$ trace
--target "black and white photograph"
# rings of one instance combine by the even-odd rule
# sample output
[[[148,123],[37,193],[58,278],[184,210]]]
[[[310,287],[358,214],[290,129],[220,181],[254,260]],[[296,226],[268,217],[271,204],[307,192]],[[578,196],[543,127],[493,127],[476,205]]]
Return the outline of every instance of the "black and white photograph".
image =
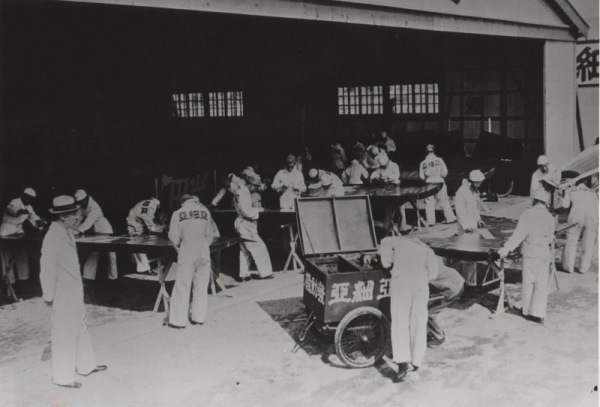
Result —
[[[0,407],[163,407],[598,407],[599,355],[598,217],[600,112],[599,5],[597,0],[0,0]]]

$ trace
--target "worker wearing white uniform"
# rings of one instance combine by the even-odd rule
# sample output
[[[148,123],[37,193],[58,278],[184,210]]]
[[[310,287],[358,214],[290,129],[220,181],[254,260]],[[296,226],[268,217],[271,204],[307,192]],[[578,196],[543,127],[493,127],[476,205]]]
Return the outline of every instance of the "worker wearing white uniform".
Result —
[[[555,228],[555,220],[546,207],[548,197],[544,190],[537,190],[534,195],[533,206],[523,212],[512,235],[498,252],[501,258],[506,257],[510,251],[514,250],[520,245],[523,258],[522,283],[522,314],[527,318],[543,323],[546,313],[549,280],[551,263],[554,259],[550,247],[554,238]]]
[[[129,234],[131,236],[140,236],[146,233],[150,233],[159,234],[164,232],[165,226],[160,219],[160,201],[155,198],[151,198],[139,202],[131,209],[126,220]],[[142,273],[150,272],[150,266],[147,255],[143,253],[134,254],[137,267],[137,272]]]
[[[113,234],[112,227],[106,218],[97,202],[82,189],[75,191],[74,197],[75,201],[80,207],[83,218],[83,222],[79,226],[74,232],[76,234],[83,234],[92,229],[95,233],[104,234]],[[88,256],[83,268],[83,278],[95,280],[98,264],[99,252],[91,252]],[[109,258],[109,266],[108,277],[112,280],[117,279],[118,276],[116,258],[116,253],[112,252],[108,254]]]
[[[417,239],[411,239],[399,236],[382,239],[380,249],[381,263],[384,268],[391,268],[390,296],[391,300],[390,307],[392,320],[391,331],[393,361],[400,366],[395,381],[400,381],[406,374],[412,364],[415,370],[421,365],[426,352],[429,288],[428,281],[435,279],[438,273],[438,261],[433,251],[426,245]]]
[[[435,155],[433,145],[429,144],[426,148],[428,155],[420,164],[419,169],[419,177],[427,183],[442,183],[443,185],[440,191],[435,194],[424,199],[426,207],[426,220],[428,225],[432,226],[436,225],[435,210],[436,201],[439,202],[444,214],[446,224],[455,222],[456,218],[450,204],[446,185],[444,180],[448,173],[447,168],[443,159]]]
[[[345,151],[343,147],[342,147],[340,143],[335,143],[337,144],[332,145],[331,153],[332,157],[332,171],[337,174],[341,174],[344,170],[346,166],[346,160],[347,160]]]
[[[340,178],[336,174],[327,171],[314,168],[309,171],[308,176],[309,180],[309,184],[313,184],[320,185],[322,189],[322,195],[327,197],[336,196],[343,196],[344,194],[343,184]]]
[[[268,251],[264,242],[258,234],[257,223],[260,212],[265,210],[262,208],[256,208],[252,206],[251,195],[251,191],[259,187],[260,181],[255,177],[249,177],[248,182],[248,186],[242,185],[237,192],[233,202],[238,216],[234,224],[235,229],[241,238],[249,240],[240,242],[240,257],[239,259],[240,279],[247,282],[251,277],[249,269],[252,259],[256,265],[260,279],[264,279],[273,278],[273,273],[272,266]]]
[[[480,198],[479,189],[481,183],[485,178],[483,174],[480,170],[474,170],[470,172],[468,179],[464,180],[461,186],[457,191],[455,197],[455,207],[457,219],[457,234],[467,233],[471,233],[486,224],[482,221],[480,214],[483,206]],[[472,286],[476,285],[477,277],[477,266],[476,262],[464,261],[460,263],[460,271],[465,279],[468,286]]]
[[[357,143],[353,148],[353,159],[350,164],[343,172],[341,178],[344,184],[355,185],[361,185],[364,183],[363,181],[369,178],[369,174],[365,167],[360,163],[364,160],[365,152],[364,147],[361,143]]]
[[[36,192],[29,187],[24,189],[20,196],[10,201],[3,214],[2,224],[0,226],[0,237],[24,233],[24,225],[27,220],[33,228],[42,229],[45,223],[35,212],[32,205],[36,197]],[[19,280],[25,280],[29,278],[28,256],[26,250],[20,248],[18,249],[4,249],[0,250],[0,255],[2,270],[8,282],[12,285],[15,281],[14,268],[16,265]]]
[[[555,165],[550,164],[548,159],[544,154],[538,157],[537,164],[538,168],[532,175],[530,187],[530,197],[533,199],[536,191],[540,189],[547,192],[548,198],[548,202],[550,202],[551,192],[546,190],[545,185],[540,181],[547,180],[555,184],[559,184],[561,177],[561,173]]]
[[[300,196],[300,194],[306,191],[306,187],[303,174],[298,170],[296,168],[296,158],[292,155],[288,155],[286,159],[286,164],[284,168],[277,172],[272,183],[272,189],[280,194],[280,209],[283,211],[295,211],[295,198]]]
[[[380,151],[376,157],[375,161],[378,166],[376,170],[371,173],[370,182],[374,184],[399,185],[400,183],[400,173],[399,166],[390,160],[385,152]],[[389,230],[392,224],[393,213],[393,209],[388,207],[386,211],[384,222],[384,226],[386,230]],[[409,230],[409,228],[406,221],[405,204],[399,206],[401,221],[401,230]]]
[[[86,312],[80,267],[73,232],[81,222],[80,210],[71,196],[59,196],[53,199],[53,206],[50,210],[51,214],[57,215],[57,219],[53,222],[44,238],[41,251],[40,270],[40,281],[43,293],[43,299],[52,309],[51,323],[52,375],[53,382],[57,385],[74,388],[81,388],[81,383],[75,381],[75,374],[86,375],[107,369],[105,365],[97,366],[94,352],[86,320]]]
[[[573,273],[575,266],[575,262],[577,255],[577,248],[579,239],[583,231],[582,246],[582,250],[578,272],[584,274],[590,269],[593,256],[597,252],[597,248],[596,244],[598,231],[598,197],[595,192],[587,187],[583,182],[572,188],[568,188],[562,203],[563,207],[571,207],[568,219],[569,223],[578,223],[567,231],[567,241],[562,253],[562,266],[565,271]]]
[[[235,193],[239,187],[241,179],[234,174],[229,174],[226,180],[224,185],[218,192],[211,202],[211,206],[216,207],[218,206],[220,202],[227,193],[235,194]]]
[[[267,190],[267,185],[265,181],[261,179],[260,175],[255,171],[253,167],[247,166],[242,172],[242,176],[246,179],[251,176],[257,177],[260,183],[259,187],[255,191],[251,193],[252,201],[253,206],[258,208],[262,207],[262,193]]]
[[[365,169],[371,173],[376,170],[379,166],[376,159],[380,156],[387,156],[386,152],[375,145],[371,145],[367,147],[365,157],[363,161],[361,162]]]
[[[177,250],[178,254],[177,273],[170,302],[169,317],[169,326],[176,328],[186,328],[189,319],[193,324],[204,324],[207,312],[208,302],[207,288],[209,283],[211,270],[210,247],[213,237],[213,227],[210,213],[207,208],[200,204],[197,197],[185,194],[181,196],[182,207],[173,213],[170,223],[168,237]],[[192,298],[190,307],[190,293]]]

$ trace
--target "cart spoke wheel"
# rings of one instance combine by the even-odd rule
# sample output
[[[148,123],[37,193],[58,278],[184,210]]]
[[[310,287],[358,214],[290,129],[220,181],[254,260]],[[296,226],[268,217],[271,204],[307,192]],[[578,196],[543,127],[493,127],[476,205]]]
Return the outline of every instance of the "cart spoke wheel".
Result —
[[[347,365],[352,367],[361,368],[372,366],[384,355],[388,347],[389,335],[389,323],[386,317],[377,309],[370,307],[362,307],[353,310],[344,316],[337,328],[335,335],[335,347],[338,357]]]

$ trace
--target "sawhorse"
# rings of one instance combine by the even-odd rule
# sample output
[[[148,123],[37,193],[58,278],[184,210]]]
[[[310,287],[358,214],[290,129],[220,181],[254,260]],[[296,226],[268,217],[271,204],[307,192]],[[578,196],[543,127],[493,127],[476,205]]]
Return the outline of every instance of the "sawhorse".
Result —
[[[289,232],[290,247],[290,251],[282,271],[284,272],[288,271],[288,267],[291,265],[293,267],[293,271],[304,271],[304,267],[302,262],[296,251],[297,243],[299,236],[294,230],[295,224],[291,223],[292,224],[287,224],[281,225],[281,228],[287,228]]]

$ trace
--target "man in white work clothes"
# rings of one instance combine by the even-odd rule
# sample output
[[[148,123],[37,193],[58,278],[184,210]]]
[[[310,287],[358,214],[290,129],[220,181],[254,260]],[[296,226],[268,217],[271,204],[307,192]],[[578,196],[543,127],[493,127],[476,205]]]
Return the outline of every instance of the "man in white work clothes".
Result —
[[[242,281],[247,281],[251,279],[251,274],[249,269],[253,259],[256,265],[260,279],[266,279],[273,278],[273,271],[271,262],[267,247],[258,233],[257,224],[260,212],[264,212],[263,208],[252,207],[251,192],[260,187],[260,179],[254,176],[250,176],[247,181],[247,185],[242,185],[237,192],[234,201],[234,206],[237,213],[237,218],[234,224],[235,229],[240,237],[249,240],[240,242],[239,276]]]
[[[173,213],[170,223],[168,235],[170,240],[177,250],[178,256],[176,279],[171,296],[168,323],[171,328],[185,328],[189,320],[193,324],[204,324],[207,312],[208,302],[207,290],[211,271],[210,246],[213,238],[213,226],[209,210],[200,203],[197,197],[186,194],[181,196],[182,207]],[[190,293],[192,297],[190,306]]]
[[[448,173],[447,168],[443,159],[435,155],[433,145],[429,144],[426,148],[427,154],[426,158],[420,163],[419,170],[419,177],[427,183],[442,183],[443,185],[440,191],[435,194],[424,199],[426,207],[426,221],[429,226],[433,226],[436,224],[435,213],[435,209],[436,201],[439,202],[444,214],[446,224],[452,223],[456,222],[456,218],[450,204],[446,185],[444,180]]]
[[[308,176],[310,184],[320,184],[322,189],[322,195],[330,197],[331,196],[344,196],[344,191],[343,184],[340,178],[335,174],[331,172],[314,168],[309,171]]]
[[[365,152],[364,146],[360,143],[356,143],[352,151],[353,155],[353,159],[348,167],[342,172],[341,178],[344,184],[357,185],[362,185],[365,180],[369,178],[369,174],[365,167],[360,163],[364,160]]]
[[[580,236],[583,234],[582,241],[582,250],[578,272],[583,274],[590,270],[593,256],[598,252],[597,242],[598,230],[598,197],[595,192],[586,186],[584,181],[582,179],[576,186],[569,188],[565,191],[565,196],[562,202],[562,206],[566,208],[571,207],[568,219],[568,223],[578,223],[567,231],[567,241],[562,253],[562,266],[564,270],[570,273],[574,273],[577,254],[577,248]]]
[[[399,166],[395,163],[391,161],[385,152],[380,152],[375,159],[375,163],[379,166],[370,176],[370,183],[377,185],[400,185],[400,173]],[[389,230],[392,225],[393,211],[389,206],[386,210],[384,222],[384,226],[386,230]],[[400,229],[403,230],[409,230],[409,228],[406,221],[405,204],[399,206],[401,221]]]
[[[131,209],[126,220],[129,234],[131,236],[140,236],[147,233],[155,234],[159,234],[164,232],[166,226],[161,219],[160,202],[157,198],[150,198],[139,202]],[[151,268],[146,254],[142,253],[135,253],[136,268],[138,273],[151,273]]]
[[[50,213],[57,216],[43,239],[40,264],[40,281],[43,293],[43,299],[47,305],[52,307],[51,326],[52,368],[52,379],[55,385],[73,388],[80,388],[82,383],[75,381],[76,373],[86,376],[92,373],[107,370],[107,365],[97,365],[86,319],[82,278],[73,231],[79,226],[82,220],[80,210],[73,197],[63,195],[55,198]]]
[[[106,218],[97,202],[84,190],[80,189],[75,192],[74,197],[75,201],[80,207],[83,218],[83,222],[74,231],[75,235],[83,234],[92,229],[95,233],[104,234],[113,234],[112,227]],[[98,264],[99,252],[91,252],[88,256],[83,268],[83,278],[95,280]],[[109,258],[109,266],[108,277],[112,280],[117,279],[118,276],[116,258],[116,253],[112,252],[108,254]]]
[[[455,197],[455,207],[457,219],[457,234],[468,233],[473,233],[479,228],[485,226],[480,214],[482,209],[486,208],[480,198],[479,188],[485,177],[480,170],[474,170],[470,172],[468,179],[463,180],[461,187],[457,191]],[[468,286],[475,286],[477,279],[477,262],[460,262],[460,271],[465,279]]]
[[[512,235],[498,252],[499,256],[503,258],[520,245],[523,259],[522,282],[522,314],[526,318],[543,324],[546,314],[548,290],[548,285],[551,273],[551,262],[554,261],[550,246],[554,238],[555,228],[555,220],[548,210],[547,205],[548,196],[544,190],[537,190],[534,195],[533,206],[523,212]]]
[[[550,182],[552,184],[558,184],[561,179],[561,172],[555,165],[551,164],[545,155],[539,155],[537,162],[538,168],[532,175],[530,187],[530,196],[533,200],[536,191],[539,190],[545,191],[548,196],[548,202],[550,202],[551,192],[547,190],[541,181],[545,180]]]
[[[379,250],[383,268],[390,268],[391,275],[390,290],[391,332],[393,360],[398,366],[398,371],[394,381],[398,382],[402,380],[410,369],[417,370],[422,364],[425,355],[427,344],[427,331],[429,288],[428,281],[435,279],[438,273],[438,261],[433,251],[418,239],[411,239],[400,236],[383,238]]]
[[[35,191],[32,188],[28,187],[23,190],[20,196],[10,201],[3,214],[2,224],[0,226],[0,235],[1,237],[24,233],[24,226],[25,222],[29,222],[31,226],[38,229],[42,229],[44,225],[43,221],[35,212],[32,206],[37,196]],[[10,248],[0,250],[0,255],[2,270],[8,281],[12,285],[15,281],[14,268],[16,265],[18,280],[26,280],[29,278],[29,271],[28,258],[26,250],[21,248],[15,249]]]
[[[286,159],[286,163],[284,168],[278,171],[273,180],[272,189],[280,194],[279,202],[281,211],[295,211],[295,198],[300,196],[300,194],[306,191],[306,186],[303,174],[296,167],[296,158],[292,155],[288,155]]]

